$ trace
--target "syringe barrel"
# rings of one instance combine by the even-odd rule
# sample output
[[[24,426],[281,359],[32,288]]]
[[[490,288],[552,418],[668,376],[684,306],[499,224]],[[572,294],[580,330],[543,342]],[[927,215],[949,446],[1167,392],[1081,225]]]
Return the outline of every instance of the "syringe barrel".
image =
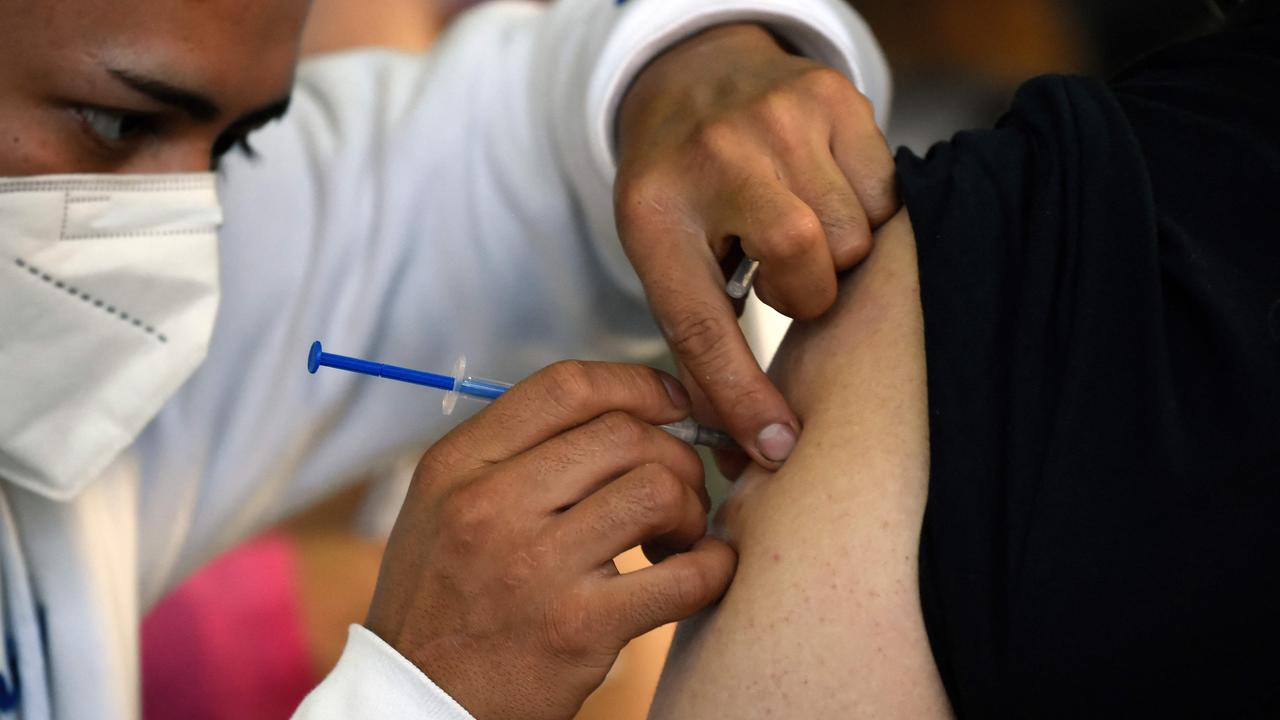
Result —
[[[482,378],[467,377],[456,384],[456,390],[461,394],[479,400],[491,401],[499,397],[510,388],[510,384]]]

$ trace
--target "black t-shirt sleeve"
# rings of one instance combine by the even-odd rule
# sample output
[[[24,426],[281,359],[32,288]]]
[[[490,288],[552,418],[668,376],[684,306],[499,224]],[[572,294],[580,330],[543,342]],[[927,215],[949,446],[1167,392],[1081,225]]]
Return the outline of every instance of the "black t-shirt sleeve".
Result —
[[[1280,76],[1275,27],[1209,38],[1156,56],[1109,87],[1083,78],[1045,77],[1026,84],[996,130],[960,134],[922,159],[901,152],[898,171],[917,239],[928,370],[931,459],[930,493],[921,541],[921,592],[931,645],[954,705],[962,715],[980,717],[1250,713],[1280,702],[1277,688],[1280,591],[1280,198],[1280,108],[1273,79]]]

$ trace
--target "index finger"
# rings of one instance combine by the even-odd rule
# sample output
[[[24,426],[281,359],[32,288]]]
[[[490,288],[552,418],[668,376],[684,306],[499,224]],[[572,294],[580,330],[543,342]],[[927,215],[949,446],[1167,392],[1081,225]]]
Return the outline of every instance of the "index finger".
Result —
[[[485,410],[462,424],[438,443],[432,451],[449,453],[454,465],[479,466],[503,461],[609,412],[621,411],[654,425],[678,421],[689,415],[690,397],[677,380],[665,372],[639,365],[575,361],[563,361],[547,367],[512,387]]]
[[[641,279],[656,319],[677,358],[726,424],[725,428],[752,458],[765,467],[773,468],[788,457],[798,435],[799,423],[782,396],[760,368],[738,324],[735,309],[725,291],[723,276],[703,237],[667,238],[643,238],[640,233],[634,233],[626,249]]]

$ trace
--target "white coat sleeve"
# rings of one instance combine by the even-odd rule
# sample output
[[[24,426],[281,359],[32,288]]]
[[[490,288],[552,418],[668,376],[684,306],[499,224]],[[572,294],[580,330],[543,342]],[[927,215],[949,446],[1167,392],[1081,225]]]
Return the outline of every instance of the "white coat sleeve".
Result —
[[[226,220],[221,236],[222,302],[207,361],[146,430],[135,446],[141,465],[139,561],[143,607],[214,553],[335,491],[393,452],[420,451],[461,419],[441,415],[439,395],[425,389],[323,369],[315,376],[305,372],[306,349],[318,338],[332,351],[446,373],[465,352],[469,374],[514,382],[556,359],[571,357],[647,361],[665,350],[614,235],[611,205],[613,115],[631,79],[651,58],[681,39],[717,23],[760,20],[796,47],[847,72],[883,110],[889,81],[876,44],[860,19],[838,0],[563,0],[553,4],[493,1],[457,19],[429,54],[367,50],[320,57],[302,63],[288,116],[253,137],[258,157],[226,159],[221,190]]]
[[[368,629],[358,625],[350,625],[348,632],[348,642],[335,668],[305,699],[294,714],[293,720],[355,720],[361,718],[376,718],[383,720],[473,720],[470,714],[408,661]]]
[[[881,128],[887,121],[892,89],[889,69],[873,33],[847,0],[616,0],[581,0],[562,3],[551,22],[560,25],[544,49],[565,81],[554,84],[549,95],[548,115],[557,117],[553,128],[575,192],[586,215],[589,231],[615,283],[637,296],[643,292],[618,240],[611,201],[615,168],[613,128],[618,107],[630,84],[649,61],[679,41],[714,26],[738,22],[760,23],[788,42],[798,52],[843,72],[872,102]],[[587,22],[569,10],[580,5]],[[576,42],[566,42],[559,36],[572,36]]]

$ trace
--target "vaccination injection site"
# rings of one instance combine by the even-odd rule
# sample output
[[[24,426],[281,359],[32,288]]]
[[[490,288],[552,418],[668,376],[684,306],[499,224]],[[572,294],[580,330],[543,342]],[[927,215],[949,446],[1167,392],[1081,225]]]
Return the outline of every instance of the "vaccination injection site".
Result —
[[[1280,718],[1280,0],[0,0],[0,720],[748,720]]]

